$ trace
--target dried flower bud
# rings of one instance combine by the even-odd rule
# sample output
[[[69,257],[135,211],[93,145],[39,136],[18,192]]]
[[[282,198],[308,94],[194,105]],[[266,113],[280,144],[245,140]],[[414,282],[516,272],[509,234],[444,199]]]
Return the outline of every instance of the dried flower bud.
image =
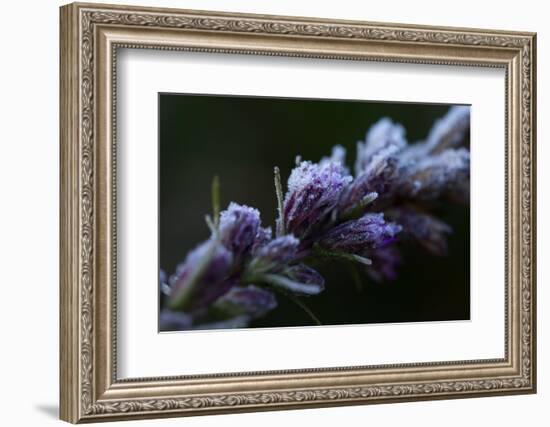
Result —
[[[394,241],[396,234],[402,229],[398,224],[385,222],[383,213],[368,213],[358,219],[345,222],[331,229],[323,236],[319,242],[320,246],[331,251],[351,253],[363,253],[366,249],[378,248],[382,247]]]
[[[283,268],[296,257],[297,252],[300,241],[292,235],[285,235],[272,240],[260,248],[259,248],[250,264],[250,269],[255,273],[273,271],[279,270]]]
[[[402,261],[400,252],[396,245],[387,245],[387,246],[367,252],[367,256],[372,260],[372,265],[366,269],[368,275],[378,283],[389,280],[391,281],[397,279],[397,269],[401,262]]]
[[[339,145],[335,145],[332,149],[331,156],[329,157],[323,157],[319,163],[323,165],[331,162],[340,165],[349,175],[349,170],[346,166],[345,159],[346,161],[346,150],[343,146]]]
[[[227,249],[216,241],[212,239],[203,243],[189,253],[185,261],[177,267],[175,274],[170,277],[170,307],[185,310],[198,308],[209,304],[229,290],[233,283],[225,279],[233,262],[233,256]]]
[[[338,207],[339,212],[344,216],[351,211],[360,206],[365,197],[388,199],[394,195],[398,174],[398,161],[396,157],[392,155],[387,156],[383,152],[374,156],[367,169],[362,173],[349,185],[344,190],[340,199]]]
[[[351,182],[352,178],[340,164],[330,161],[318,164],[308,162],[303,162],[291,172],[288,182],[288,191],[284,200],[284,215],[286,231],[291,233],[300,238],[307,236],[312,230],[323,226],[325,222],[337,204],[341,193],[345,186]]]
[[[470,126],[470,106],[452,106],[444,117],[436,121],[429,134],[425,143],[429,153],[435,154],[447,149],[456,147],[462,143]]]
[[[403,228],[403,232],[407,235],[412,237],[428,250],[433,255],[447,255],[447,235],[453,231],[450,226],[429,214],[423,213],[411,208],[400,208],[391,210],[388,214],[392,219],[400,224]]]
[[[272,231],[271,227],[259,227],[255,237],[251,252],[253,256],[265,245],[272,239]]]
[[[405,129],[399,124],[394,123],[388,118],[383,118],[373,125],[366,134],[365,142],[359,141],[357,144],[357,157],[355,166],[356,176],[360,175],[373,166],[371,162],[377,161],[376,156],[386,158],[395,154],[407,146],[407,142],[405,138]]]
[[[251,319],[249,315],[240,315],[220,320],[205,319],[203,315],[192,315],[182,312],[168,310],[166,309],[161,311],[159,321],[161,330],[164,331],[202,330],[243,328],[248,326]]]
[[[409,145],[407,148],[400,153],[400,160],[403,165],[407,165],[413,162],[419,161],[428,156],[440,153],[444,150],[452,148],[457,148],[464,140],[470,127],[470,106],[455,106],[450,108],[445,116],[437,120],[428,135],[425,141]]]
[[[214,305],[214,310],[224,313],[229,316],[247,315],[251,318],[258,318],[277,307],[277,302],[273,293],[267,290],[259,288],[253,285],[249,285],[245,287],[234,287],[226,294],[217,300]]]
[[[470,154],[468,150],[464,148],[457,149],[449,149],[435,155],[426,157],[418,161],[415,165],[410,167],[406,175],[401,178],[401,184],[399,189],[401,197],[426,200],[435,199],[460,187],[462,181],[468,181],[470,170]]]
[[[259,210],[232,202],[229,206],[227,210],[221,212],[219,229],[221,241],[225,247],[232,251],[236,257],[246,255],[252,247],[260,227],[260,215]]]
[[[169,309],[165,309],[160,312],[159,320],[160,326],[161,331],[169,331],[186,330],[191,328],[193,324],[193,317],[187,313],[168,310]]]

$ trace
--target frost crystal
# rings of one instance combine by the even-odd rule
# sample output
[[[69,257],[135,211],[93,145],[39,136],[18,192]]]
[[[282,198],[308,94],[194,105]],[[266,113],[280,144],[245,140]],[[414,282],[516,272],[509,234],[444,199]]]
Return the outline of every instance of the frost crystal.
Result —
[[[231,202],[227,210],[220,213],[220,223],[219,230],[222,244],[234,253],[235,256],[241,256],[247,254],[252,247],[260,226],[260,214],[258,210],[250,207]]]
[[[324,235],[319,242],[321,247],[334,251],[341,251],[349,253],[361,253],[367,249],[378,248],[393,242],[397,233],[401,230],[401,226],[394,223],[388,223],[384,221],[384,215],[381,213],[368,213],[358,219],[345,222],[333,228]]]
[[[345,187],[351,182],[352,178],[340,164],[332,161],[327,161],[322,164],[317,164],[309,162],[303,162],[297,167],[293,169],[288,180],[288,191],[284,200],[284,214],[286,231],[291,233],[300,238],[304,238],[315,229],[322,226],[338,203],[340,195]]]

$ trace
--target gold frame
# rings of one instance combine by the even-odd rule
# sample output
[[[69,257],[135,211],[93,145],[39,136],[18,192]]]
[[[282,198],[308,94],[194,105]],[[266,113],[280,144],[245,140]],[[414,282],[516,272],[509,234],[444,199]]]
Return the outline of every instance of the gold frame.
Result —
[[[532,393],[536,391],[535,290],[536,267],[535,140],[535,33],[358,22],[91,4],[73,4],[61,7],[61,74],[60,93],[61,181],[60,350],[61,418],[72,423],[135,418],[144,418],[450,398],[505,394]],[[116,51],[118,47],[145,48],[398,62],[501,67],[506,71],[506,212],[505,355],[504,359],[318,369],[121,380],[116,378],[116,286],[116,188],[114,179],[116,168],[114,145],[116,86]]]

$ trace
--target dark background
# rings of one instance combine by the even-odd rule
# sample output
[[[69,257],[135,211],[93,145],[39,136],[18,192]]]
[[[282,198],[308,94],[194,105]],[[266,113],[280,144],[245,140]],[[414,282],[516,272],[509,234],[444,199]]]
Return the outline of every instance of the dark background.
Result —
[[[222,210],[232,201],[258,208],[261,213],[263,226],[274,225],[276,214],[276,200],[273,183],[273,167],[280,166],[284,187],[297,154],[305,160],[317,161],[323,156],[329,155],[333,145],[340,144],[347,149],[347,164],[353,169],[357,140],[363,140],[369,127],[382,117],[387,116],[405,126],[408,142],[424,139],[436,118],[442,117],[448,111],[449,105],[246,97],[230,97],[175,94],[159,94],[159,152],[160,156],[159,205],[160,266],[169,276],[185,257],[187,252],[210,235],[203,216],[211,211],[211,183],[214,175],[220,176]],[[325,263],[317,268],[326,279],[326,290],[320,295],[303,300],[324,324],[335,324],[459,320],[470,319],[469,261],[469,206],[444,205],[437,208],[437,216],[452,226],[454,231],[449,240],[449,254],[445,257],[433,257],[416,245],[403,246],[403,264],[399,271],[399,277],[395,282],[376,283],[370,280],[361,267],[338,262]],[[279,307],[263,318],[252,323],[252,327],[299,326],[312,324],[311,319],[293,303],[278,295]],[[359,273],[360,283],[352,278],[355,273]]]

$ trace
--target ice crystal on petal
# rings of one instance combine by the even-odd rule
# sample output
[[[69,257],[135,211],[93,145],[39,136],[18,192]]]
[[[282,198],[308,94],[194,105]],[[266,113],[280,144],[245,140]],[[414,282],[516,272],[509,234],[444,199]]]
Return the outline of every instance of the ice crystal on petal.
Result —
[[[434,199],[459,187],[463,181],[469,181],[470,163],[470,154],[468,150],[464,148],[457,149],[447,149],[438,154],[426,157],[419,161],[415,166],[410,168],[406,176],[404,176],[400,189],[400,194],[404,197],[423,199]]]
[[[450,108],[445,116],[437,120],[428,135],[425,141],[410,145],[400,153],[400,161],[404,165],[420,160],[428,156],[440,153],[444,150],[452,148],[456,148],[463,143],[470,126],[470,107],[466,106],[455,106]]]
[[[395,241],[396,234],[401,230],[401,226],[390,222],[385,222],[383,213],[367,213],[358,219],[347,221],[331,229],[323,236],[319,242],[320,246],[328,250],[351,253],[361,253],[368,249],[383,247],[384,246]]]
[[[429,153],[435,154],[449,148],[453,148],[462,142],[470,126],[470,106],[453,106],[444,117],[436,121],[428,136],[425,144]]]
[[[327,161],[321,164],[312,163],[306,161],[293,169],[288,180],[288,190],[284,200],[284,215],[286,231],[293,234],[299,238],[304,238],[314,229],[321,227],[338,203],[340,195],[346,185],[351,182],[352,178],[340,164],[332,161]]]
[[[355,170],[357,177],[364,172],[371,166],[373,161],[380,161],[376,159],[377,155],[382,158],[386,158],[398,152],[407,146],[407,142],[405,138],[405,129],[399,124],[394,123],[388,118],[383,118],[371,127],[366,135],[365,141],[359,141],[357,144],[357,156],[355,166]]]
[[[392,155],[387,155],[383,152],[374,156],[366,170],[361,173],[352,183],[345,188],[340,199],[338,208],[341,213],[346,213],[358,206],[367,195],[377,195],[374,197],[387,199],[393,195],[398,175],[397,171],[398,162],[397,158]]]
[[[260,224],[260,214],[257,209],[231,202],[227,210],[221,212],[220,217],[219,231],[222,243],[238,257],[247,254],[251,249],[257,235]]]
[[[331,162],[340,165],[349,175],[349,170],[346,166],[345,159],[346,161],[346,150],[343,146],[339,145],[335,145],[332,149],[331,156],[329,157],[323,157],[319,163],[323,165]]]
[[[251,262],[251,268],[256,272],[274,271],[278,268],[282,268],[292,261],[296,256],[300,241],[292,235],[285,235],[272,240],[260,248]]]
[[[271,227],[259,227],[254,240],[251,252],[254,255],[265,245],[270,241],[271,241],[273,232]]]

